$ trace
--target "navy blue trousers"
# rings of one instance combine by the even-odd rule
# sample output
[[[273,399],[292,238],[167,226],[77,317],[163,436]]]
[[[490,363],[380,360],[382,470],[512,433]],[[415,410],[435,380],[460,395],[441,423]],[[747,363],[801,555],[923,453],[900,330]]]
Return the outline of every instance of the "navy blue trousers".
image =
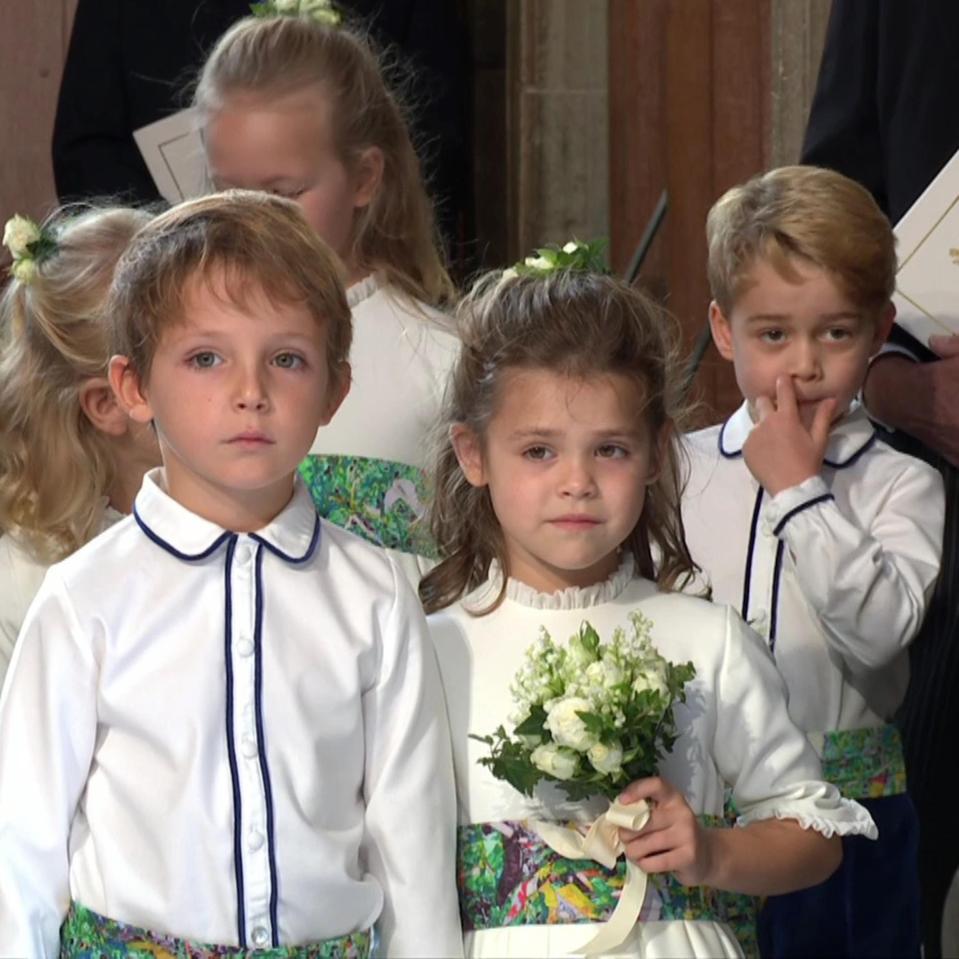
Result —
[[[920,956],[919,907],[919,888],[917,868],[918,820],[913,804],[907,793],[896,796],[859,800],[871,813],[879,829],[879,839],[874,841],[858,836],[843,838],[843,861],[839,869],[823,884],[790,894],[768,898],[759,916],[759,940],[762,959],[790,959],[794,957],[885,957],[909,959]]]

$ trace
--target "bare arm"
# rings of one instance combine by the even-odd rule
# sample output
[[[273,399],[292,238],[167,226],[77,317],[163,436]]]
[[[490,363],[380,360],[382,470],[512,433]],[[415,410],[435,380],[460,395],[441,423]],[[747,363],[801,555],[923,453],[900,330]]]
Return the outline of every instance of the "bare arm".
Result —
[[[652,812],[646,826],[638,832],[620,830],[627,856],[648,873],[673,872],[683,885],[702,885],[752,895],[778,895],[820,883],[830,876],[841,863],[842,847],[839,836],[828,838],[791,820],[766,819],[740,828],[708,829],[701,826],[682,794],[662,778],[649,778],[632,783],[619,798],[621,802],[629,803],[644,799],[652,802]]]

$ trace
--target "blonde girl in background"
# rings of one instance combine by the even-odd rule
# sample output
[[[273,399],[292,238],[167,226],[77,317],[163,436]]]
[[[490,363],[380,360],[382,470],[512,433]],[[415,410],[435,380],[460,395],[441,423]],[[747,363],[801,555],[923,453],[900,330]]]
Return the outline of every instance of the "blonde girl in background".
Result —
[[[48,566],[70,554],[130,510],[145,471],[160,462],[153,430],[133,424],[118,406],[106,378],[109,356],[108,331],[103,309],[117,261],[138,229],[151,219],[146,212],[117,207],[64,209],[40,227],[23,217],[14,217],[6,226],[3,241],[14,257],[12,275],[0,301],[0,681],[6,670],[22,620]]]
[[[202,69],[195,95],[211,180],[216,188],[238,187],[269,191],[296,200],[319,235],[333,247],[345,265],[354,326],[351,391],[332,424],[319,432],[303,471],[322,516],[382,546],[416,555],[430,550],[424,524],[415,524],[424,511],[422,477],[426,434],[438,410],[446,374],[454,358],[456,342],[446,318],[438,311],[453,295],[429,199],[403,111],[386,84],[376,55],[364,35],[340,22],[339,15],[323,6],[314,16],[254,15],[235,24],[219,41]]]
[[[626,853],[650,878],[639,919],[612,954],[643,957],[734,956],[755,931],[751,897],[814,884],[834,870],[841,856],[838,834],[876,834],[869,814],[822,781],[817,756],[786,713],[782,681],[762,643],[733,610],[675,591],[692,572],[679,511],[680,471],[675,436],[682,366],[675,362],[666,317],[639,293],[613,278],[583,271],[563,270],[542,275],[489,275],[462,303],[457,317],[464,346],[452,376],[440,431],[431,522],[441,560],[419,585],[443,675],[452,736],[459,811],[459,886],[467,956],[557,956],[578,953],[614,909],[626,867],[611,871],[597,863],[564,859],[527,826],[529,820],[590,822],[604,811],[605,800],[570,801],[551,783],[540,784],[531,800],[478,763],[488,748],[469,736],[516,723],[510,685],[543,627],[561,644],[586,620],[607,639],[639,612],[650,622],[650,637],[663,657],[696,666],[684,703],[674,709],[679,738],[659,766],[659,777],[642,779],[625,788],[621,802],[651,801],[652,814],[641,831],[622,834]],[[725,790],[730,789],[741,814],[737,828],[722,828]]]

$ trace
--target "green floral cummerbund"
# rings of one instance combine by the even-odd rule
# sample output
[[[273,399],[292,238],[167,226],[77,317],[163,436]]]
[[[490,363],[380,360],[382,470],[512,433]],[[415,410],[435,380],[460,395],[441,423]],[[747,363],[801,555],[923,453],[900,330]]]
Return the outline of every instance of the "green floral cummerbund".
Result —
[[[876,798],[901,794],[906,791],[906,773],[901,738],[898,730],[892,723],[877,727],[851,730],[832,731],[824,734],[821,749],[823,778],[838,787],[844,796],[855,799]]]
[[[153,932],[110,919],[73,902],[61,929],[60,959],[242,959],[247,956],[253,959],[368,959],[371,955],[372,935],[369,930],[312,944],[254,950],[231,946],[205,944]]]
[[[614,871],[591,859],[571,860],[559,855],[521,821],[479,823],[459,827],[457,873],[463,931],[536,924],[562,924],[607,921],[614,910],[625,881],[625,861],[620,859]],[[671,874],[651,874],[648,881],[661,898],[660,920],[709,920],[728,924],[747,956],[756,955],[755,928],[758,899],[710,888],[682,886]],[[720,817],[703,816],[699,819],[707,828],[728,826]]]
[[[335,524],[381,547],[431,558],[435,558],[435,551],[425,518],[428,504],[424,474],[419,468],[395,462],[359,457],[311,454],[300,464],[299,471],[321,516]]]

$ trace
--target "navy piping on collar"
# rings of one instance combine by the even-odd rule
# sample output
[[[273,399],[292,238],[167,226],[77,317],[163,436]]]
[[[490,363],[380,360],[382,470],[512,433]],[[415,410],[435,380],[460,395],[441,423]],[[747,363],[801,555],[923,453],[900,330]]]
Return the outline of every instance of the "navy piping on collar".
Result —
[[[785,543],[780,539],[777,544],[772,585],[771,598],[769,643],[770,653],[774,652],[775,648],[780,581]]]
[[[874,429],[868,440],[845,461],[837,462],[824,458],[823,463],[833,469],[842,469],[851,466],[877,442],[879,433]],[[730,421],[731,417],[723,423],[717,438],[717,443],[720,454],[727,459],[735,459],[743,456],[741,447],[738,451],[728,452],[724,449],[723,440],[726,427]]]
[[[813,506],[825,501],[834,500],[834,495],[831,493],[824,493],[814,498],[795,507],[784,515],[773,530],[773,535],[778,537],[790,519],[797,514]]]
[[[878,438],[878,433],[874,430],[868,441],[843,462],[834,462],[828,459],[824,459],[824,464],[834,469],[842,469],[851,466],[875,444]]]
[[[763,494],[763,488],[759,486],[757,492],[750,528],[744,573],[744,581],[741,614],[744,621],[748,621],[752,561],[755,544]]]
[[[723,446],[723,439],[726,427],[730,421],[728,418],[722,425],[718,437],[718,448],[721,455],[727,459],[734,459],[742,456],[742,450],[731,452],[726,452]]]
[[[309,561],[316,549],[319,539],[321,526],[319,515],[315,513],[314,520],[314,526],[310,542],[303,556],[299,557],[294,557],[285,553],[255,533],[249,533],[250,538],[263,546],[272,553],[288,563],[295,565],[300,565]]]
[[[234,812],[234,867],[237,897],[238,940],[241,948],[247,948],[246,937],[245,902],[241,837],[242,829],[242,806],[234,737],[233,675],[231,642],[232,626],[232,606],[231,567],[237,540],[237,535],[230,532],[225,563],[225,617],[226,721],[227,749],[231,776]]]
[[[194,554],[185,553],[178,550],[152,530],[141,517],[134,505],[133,514],[135,519],[142,532],[153,542],[180,560],[189,561],[198,561],[206,558],[216,551],[223,543],[236,535],[228,531],[219,536],[211,545],[201,552]]]
[[[255,603],[254,648],[255,661],[254,684],[255,718],[258,747],[258,760],[263,784],[266,806],[266,825],[268,856],[270,875],[270,913],[272,944],[273,948],[279,948],[277,909],[278,903],[278,887],[275,849],[274,816],[271,782],[266,754],[266,744],[264,734],[262,703],[262,667],[263,663],[262,644],[263,601],[262,572],[263,549],[258,547],[255,566]],[[311,548],[315,545],[317,523]],[[266,544],[261,541],[261,547]]]

